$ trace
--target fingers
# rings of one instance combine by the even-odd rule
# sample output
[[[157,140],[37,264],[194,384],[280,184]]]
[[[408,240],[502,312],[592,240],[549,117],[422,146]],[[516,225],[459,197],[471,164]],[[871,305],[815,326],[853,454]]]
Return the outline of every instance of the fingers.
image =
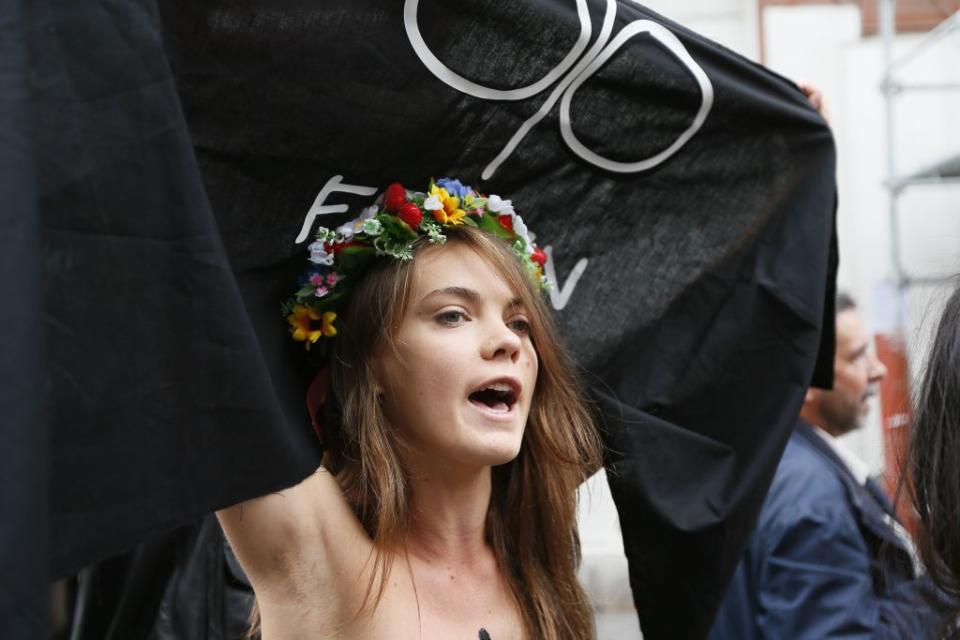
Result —
[[[798,86],[805,96],[825,120],[829,122],[828,112],[825,100],[821,91],[816,87],[808,83],[803,82],[799,82]]]

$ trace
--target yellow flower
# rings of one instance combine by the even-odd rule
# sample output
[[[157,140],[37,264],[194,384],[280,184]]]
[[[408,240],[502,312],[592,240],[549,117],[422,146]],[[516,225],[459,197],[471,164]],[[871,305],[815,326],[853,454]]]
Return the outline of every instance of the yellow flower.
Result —
[[[325,337],[332,337],[337,334],[337,330],[333,323],[338,315],[334,312],[329,311],[323,313],[322,320],[321,331]]]
[[[321,336],[332,337],[336,335],[337,331],[333,323],[337,316],[335,312],[325,312],[321,314],[315,310],[304,305],[294,305],[293,313],[286,318],[292,329],[293,340],[305,342],[305,347],[308,351],[311,344],[315,343]]]
[[[460,208],[460,198],[450,195],[445,188],[433,185],[427,195],[429,197],[436,197],[441,207],[433,209],[432,213],[437,222],[443,224],[458,225],[463,223],[462,220],[466,216],[466,212]]]

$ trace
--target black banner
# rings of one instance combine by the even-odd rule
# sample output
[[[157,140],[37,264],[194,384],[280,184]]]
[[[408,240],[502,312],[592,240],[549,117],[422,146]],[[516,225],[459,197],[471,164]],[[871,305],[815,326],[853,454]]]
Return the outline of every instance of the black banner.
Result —
[[[611,0],[391,2],[367,0],[174,2],[100,3],[73,8],[32,3],[29,25],[38,198],[30,199],[27,184],[5,173],[0,188],[40,207],[44,300],[33,307],[48,347],[24,359],[47,374],[50,396],[50,503],[53,569],[58,575],[212,509],[296,482],[317,464],[302,394],[310,376],[278,310],[303,265],[312,230],[348,220],[390,181],[420,188],[428,177],[452,176],[509,199],[551,254],[552,303],[565,340],[604,411],[609,477],[620,514],[636,603],[647,639],[704,637],[822,352],[819,383],[829,383],[833,281],[836,269],[834,151],[829,129],[791,82],[635,4]],[[30,315],[5,318],[4,334]],[[4,517],[0,535],[21,525]],[[4,270],[5,290],[18,274]]]

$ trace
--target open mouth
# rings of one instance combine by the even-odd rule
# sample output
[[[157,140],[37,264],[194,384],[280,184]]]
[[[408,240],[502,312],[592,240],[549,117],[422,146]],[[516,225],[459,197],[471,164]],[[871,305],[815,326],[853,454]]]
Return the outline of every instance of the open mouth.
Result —
[[[484,385],[483,387],[471,393],[468,398],[474,405],[500,413],[508,413],[516,403],[518,394],[516,388],[511,383],[504,381],[495,381]]]

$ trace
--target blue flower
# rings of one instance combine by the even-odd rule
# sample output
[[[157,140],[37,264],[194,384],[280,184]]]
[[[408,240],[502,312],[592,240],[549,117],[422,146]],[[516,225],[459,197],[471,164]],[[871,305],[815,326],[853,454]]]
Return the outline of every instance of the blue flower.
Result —
[[[437,180],[436,184],[446,190],[451,195],[462,198],[473,192],[472,188],[462,184],[459,180],[448,178],[444,178]]]

